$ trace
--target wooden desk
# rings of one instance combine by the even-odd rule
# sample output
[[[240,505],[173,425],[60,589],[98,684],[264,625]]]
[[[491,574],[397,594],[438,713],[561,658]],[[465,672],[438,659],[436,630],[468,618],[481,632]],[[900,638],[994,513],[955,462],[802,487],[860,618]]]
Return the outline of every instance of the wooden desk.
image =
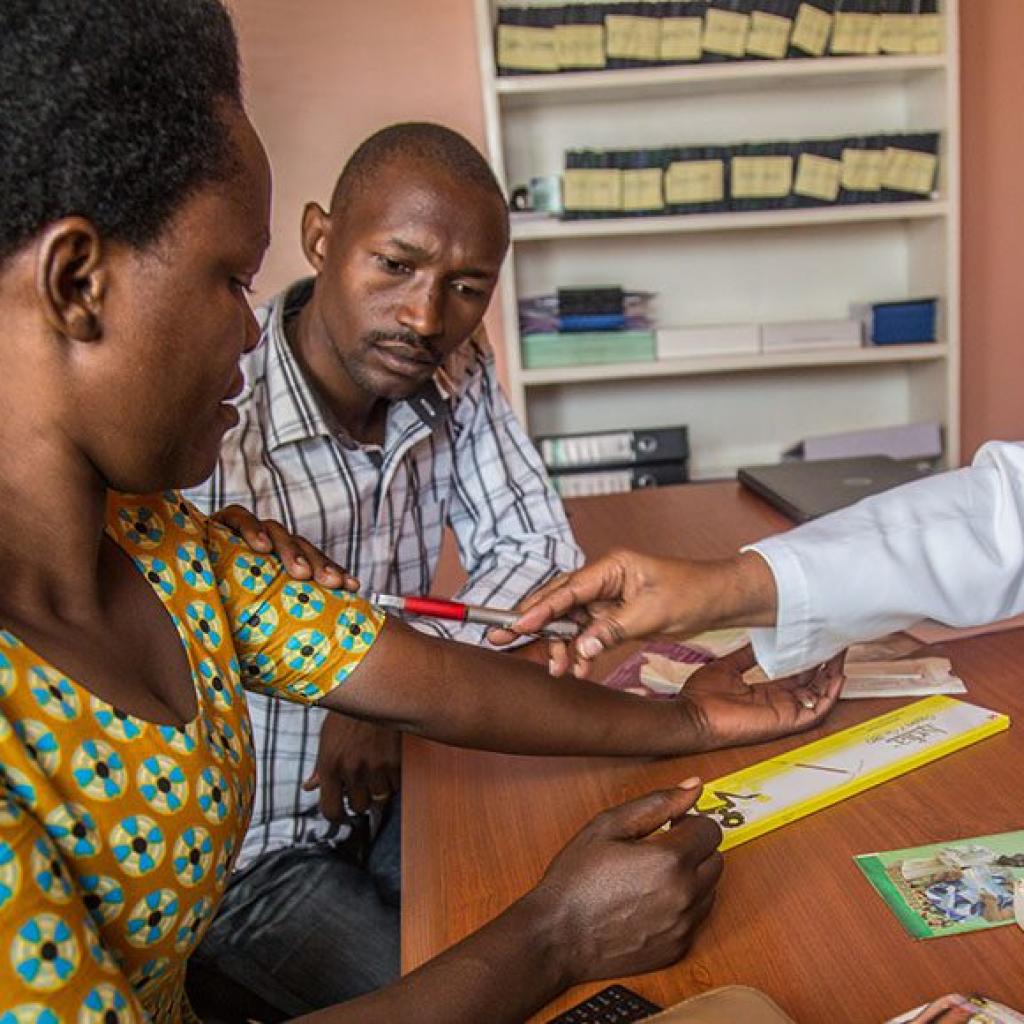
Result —
[[[1024,1007],[1024,935],[1014,926],[920,942],[910,939],[852,862],[855,854],[1024,827],[1024,754],[1018,732],[1024,722],[1024,629],[957,643],[945,651],[969,686],[969,700],[1010,714],[1017,723],[1011,730],[727,853],[716,906],[687,958],[672,968],[624,981],[663,1006],[711,987],[732,983],[750,984],[768,993],[801,1024],[878,1022],[947,991],[979,992]],[[409,971],[482,925],[535,883],[554,854],[598,809],[697,773],[707,780],[895,708],[895,701],[842,701],[823,729],[763,746],[667,760],[525,758],[464,751],[407,738],[404,767],[402,969]],[[655,554],[721,555],[789,524],[735,484],[707,484],[570,502],[573,525],[588,557],[624,543]],[[595,984],[572,990],[534,1018],[542,1022],[602,986]]]

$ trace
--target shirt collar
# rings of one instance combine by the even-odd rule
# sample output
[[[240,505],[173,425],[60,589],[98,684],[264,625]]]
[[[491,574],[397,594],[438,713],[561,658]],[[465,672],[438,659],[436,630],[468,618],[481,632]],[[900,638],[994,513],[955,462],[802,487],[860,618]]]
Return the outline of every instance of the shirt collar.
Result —
[[[306,278],[297,282],[270,300],[263,308],[263,343],[266,347],[265,380],[266,405],[264,411],[271,448],[314,438],[332,436],[333,431],[285,336],[285,319],[304,305],[312,293],[314,278]],[[431,431],[450,416],[452,406],[465,387],[471,362],[469,348],[486,346],[482,325],[476,335],[454,352],[436,372],[432,381],[411,398],[396,403],[389,412],[389,423],[394,420],[403,425],[418,420]]]
[[[271,448],[321,436],[331,436],[331,431],[317,400],[298,363],[285,336],[284,323],[287,314],[303,305],[312,291],[312,277],[298,282],[273,298],[264,308],[263,343],[266,347],[265,386],[266,401],[264,411]]]

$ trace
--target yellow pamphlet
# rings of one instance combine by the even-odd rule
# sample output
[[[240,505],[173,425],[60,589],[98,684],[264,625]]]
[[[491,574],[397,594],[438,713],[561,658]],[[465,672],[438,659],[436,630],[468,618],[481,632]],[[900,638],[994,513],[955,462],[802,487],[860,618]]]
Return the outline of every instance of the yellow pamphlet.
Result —
[[[718,822],[724,834],[720,849],[729,849],[1009,728],[1010,719],[1005,715],[945,696],[932,696],[705,784],[696,810]]]

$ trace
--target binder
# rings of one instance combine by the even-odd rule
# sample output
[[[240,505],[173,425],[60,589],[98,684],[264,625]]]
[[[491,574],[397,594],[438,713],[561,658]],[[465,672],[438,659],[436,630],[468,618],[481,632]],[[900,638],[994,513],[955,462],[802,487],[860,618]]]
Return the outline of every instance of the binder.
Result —
[[[832,30],[833,20],[838,0],[802,0],[798,5],[790,38],[789,58],[814,58],[824,56],[827,52]]]
[[[928,199],[936,185],[940,136],[936,132],[891,135],[886,140],[886,154],[879,197],[879,201],[886,202],[910,201]]]
[[[562,17],[562,8],[522,7],[498,6],[495,28],[495,61],[499,75],[514,75],[559,72],[555,31],[555,25]]]
[[[561,7],[561,20],[554,27],[555,46],[560,70],[565,72],[606,69],[607,65],[605,38],[604,16],[600,5],[595,3],[572,3]]]
[[[703,62],[722,62],[746,58],[746,47],[750,26],[750,16],[754,0],[708,0],[704,17]]]
[[[619,2],[603,4],[607,61],[607,67],[617,69],[653,66],[660,63],[660,4],[645,0],[619,0]]]
[[[838,201],[841,205],[881,202],[881,181],[888,136],[880,134],[846,138],[843,142],[841,161],[843,165],[841,186]]]
[[[798,6],[798,0],[753,0],[750,16],[750,26],[746,43],[746,59],[763,60],[775,60],[787,58],[794,19]]]
[[[621,468],[638,464],[668,462],[685,462],[689,457],[688,428],[684,425],[663,428],[617,430],[563,435],[544,435],[535,439],[545,465],[549,470],[562,472],[602,467]]]
[[[551,479],[561,497],[566,498],[629,492],[635,490],[686,483],[688,479],[687,462],[642,464],[632,467],[552,474]]]
[[[661,14],[659,49],[659,62],[663,65],[701,62],[703,54],[702,40],[703,34],[703,21],[707,0],[670,0],[660,4]]]

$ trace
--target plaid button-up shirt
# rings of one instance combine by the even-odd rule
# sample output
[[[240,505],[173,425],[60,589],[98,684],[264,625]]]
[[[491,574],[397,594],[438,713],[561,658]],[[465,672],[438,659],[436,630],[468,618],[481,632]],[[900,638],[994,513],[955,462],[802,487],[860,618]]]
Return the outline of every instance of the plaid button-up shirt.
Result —
[[[510,607],[557,572],[575,569],[582,561],[562,507],[537,454],[496,381],[493,359],[485,340],[474,338],[462,345],[431,384],[415,396],[389,406],[384,446],[357,444],[331,422],[304,377],[285,337],[284,321],[308,299],[312,282],[303,280],[258,310],[263,342],[242,360],[247,384],[238,401],[240,422],[226,437],[214,476],[187,495],[206,513],[235,502],[302,535],[359,578],[363,592],[428,594],[437,566],[445,526],[451,526],[468,579],[457,598],[468,603]],[[253,817],[239,863],[292,844],[336,840],[348,834],[319,815],[316,792],[303,792],[301,782],[313,771],[321,724],[327,712],[249,694],[259,774]],[[465,642],[481,642],[484,627],[420,619],[415,626]]]

